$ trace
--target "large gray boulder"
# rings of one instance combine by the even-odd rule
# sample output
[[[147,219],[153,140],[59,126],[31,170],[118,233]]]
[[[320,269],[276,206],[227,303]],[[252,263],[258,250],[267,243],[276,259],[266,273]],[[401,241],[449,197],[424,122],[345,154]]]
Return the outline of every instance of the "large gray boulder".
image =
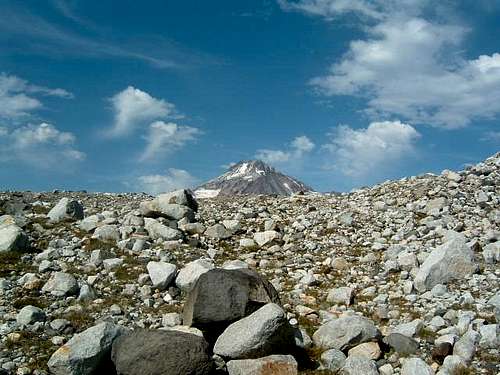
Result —
[[[183,236],[181,231],[169,227],[160,223],[154,219],[149,218],[145,218],[145,228],[149,235],[153,239],[162,239],[168,241],[177,240],[182,238]]]
[[[171,284],[175,277],[177,269],[175,265],[170,263],[150,261],[147,265],[147,269],[154,288],[165,289]]]
[[[47,215],[49,221],[54,223],[59,222],[63,220],[80,220],[84,218],[84,210],[82,205],[78,201],[74,200],[70,200],[66,197],[64,197],[51,209]]]
[[[213,269],[201,275],[192,290],[188,293],[183,312],[183,321],[185,325],[193,326],[199,328],[217,336],[231,323],[252,313],[262,306],[268,303],[280,304],[278,293],[270,283],[255,272],[247,269],[232,270],[218,269]],[[213,338],[207,336],[209,340]]]
[[[0,252],[19,251],[26,251],[29,247],[29,242],[28,237],[20,227],[16,224],[15,220],[12,216],[8,215],[4,215],[0,217]]]
[[[51,373],[55,375],[86,375],[102,373],[110,373],[103,370],[109,368],[110,360],[110,353],[113,341],[118,337],[125,332],[125,328],[108,322],[103,322],[88,329],[72,337],[68,342],[53,353],[47,364]]]
[[[187,292],[192,289],[199,278],[202,274],[214,268],[213,263],[202,259],[198,259],[185,265],[179,272],[176,278],[175,282],[177,287],[183,291]]]
[[[186,218],[191,221],[194,219],[194,215],[198,208],[198,204],[190,190],[178,190],[173,192],[161,194],[156,197],[152,200],[140,202],[140,210],[141,214],[146,217],[164,217],[176,220]]]
[[[158,375],[162,374],[175,375],[211,375],[213,370],[213,362],[210,356],[208,343],[201,337],[193,334],[176,331],[152,330],[137,330],[120,337],[114,342],[112,350],[112,358],[118,375]]]
[[[474,256],[473,252],[467,245],[465,239],[462,235],[457,234],[456,236],[452,236],[450,240],[434,249],[426,259],[418,271],[414,281],[414,286],[418,291],[423,292],[430,289],[438,284],[443,284],[449,281],[457,279],[463,279],[476,271],[477,265],[474,260]]]
[[[272,354],[281,354],[285,353],[295,344],[294,331],[288,322],[285,311],[279,306],[273,303],[269,303],[248,316],[229,325],[218,338],[213,349],[214,353],[224,358],[235,359],[245,359],[261,357]]]
[[[229,375],[298,375],[298,364],[292,355],[272,355],[270,356],[254,359],[232,360],[227,363],[227,370]]]
[[[347,350],[361,343],[371,341],[376,339],[380,336],[380,332],[373,323],[373,322],[366,318],[355,315],[338,318],[328,322],[321,326],[313,335],[313,342],[319,347],[326,350],[330,349]]]
[[[79,290],[79,286],[77,281],[74,276],[68,273],[60,272],[55,272],[43,286],[42,288],[42,292],[50,293],[57,296],[62,296],[73,295],[77,294]]]

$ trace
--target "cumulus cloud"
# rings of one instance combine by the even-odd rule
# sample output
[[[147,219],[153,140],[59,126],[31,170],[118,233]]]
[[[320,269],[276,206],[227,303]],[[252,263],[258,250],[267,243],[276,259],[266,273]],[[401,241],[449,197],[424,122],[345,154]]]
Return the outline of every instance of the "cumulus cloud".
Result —
[[[50,168],[65,162],[80,161],[84,160],[86,155],[75,148],[76,137],[71,133],[59,131],[55,126],[46,123],[42,123],[38,125],[28,125],[12,130],[4,127],[0,129],[0,162],[19,161],[39,167],[46,168]]]
[[[450,129],[464,127],[476,119],[490,119],[500,115],[500,54],[482,55],[475,59],[463,58],[462,45],[469,29],[459,25],[424,19],[419,13],[426,1],[408,0],[403,4],[392,1],[378,1],[302,0],[288,5],[308,13],[320,15],[329,18],[349,11],[368,16],[373,20],[365,24],[363,29],[367,34],[366,38],[351,42],[348,50],[340,60],[331,66],[328,74],[311,79],[310,83],[321,93],[327,96],[349,95],[366,99],[366,112],[373,118],[387,118],[394,115],[416,124],[426,124]]]
[[[73,98],[72,94],[64,89],[58,88],[54,89],[31,84],[27,81],[13,75],[8,75],[3,72],[0,75],[0,118],[9,119],[9,120],[29,116],[31,112],[42,107],[42,104],[36,96],[53,96],[63,98]]]
[[[184,188],[191,188],[195,186],[199,183],[199,180],[186,171],[181,169],[169,168],[165,175],[146,175],[138,177],[139,190],[141,190],[149,193],[155,195],[162,193]]]
[[[114,115],[114,123],[111,129],[108,130],[107,134],[112,137],[119,137],[131,134],[138,126],[143,125],[149,121],[167,117],[180,117],[176,114],[174,105],[162,99],[158,99],[139,89],[130,86],[116,94],[110,99],[113,107]]]
[[[291,142],[287,150],[278,150],[262,149],[258,150],[256,154],[256,158],[268,163],[273,164],[278,164],[287,162],[292,161],[296,161],[302,158],[306,154],[310,152],[314,149],[315,145],[307,136],[298,136]]]
[[[331,155],[331,162],[328,166],[329,169],[336,170],[352,179],[361,181],[378,176],[382,176],[389,171],[397,163],[407,156],[415,152],[415,144],[420,135],[412,126],[398,121],[387,121],[383,122],[373,122],[366,128],[354,129],[344,125],[338,126],[329,135],[329,142],[322,147]]]
[[[147,161],[163,155],[168,154],[181,148],[189,142],[195,141],[202,132],[198,128],[187,126],[178,125],[172,122],[166,123],[162,121],[157,121],[149,125],[148,133],[145,137],[147,144],[144,151],[140,157],[140,161]]]

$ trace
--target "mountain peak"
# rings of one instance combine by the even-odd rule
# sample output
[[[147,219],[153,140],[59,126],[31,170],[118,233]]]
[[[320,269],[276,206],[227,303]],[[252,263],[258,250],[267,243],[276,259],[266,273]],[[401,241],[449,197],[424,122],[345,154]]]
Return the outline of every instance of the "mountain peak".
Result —
[[[261,160],[243,160],[230,167],[227,172],[218,177],[207,182],[196,189],[195,193],[198,198],[208,198],[223,195],[272,194],[285,196],[302,191],[312,191],[312,189],[303,183],[276,170]]]

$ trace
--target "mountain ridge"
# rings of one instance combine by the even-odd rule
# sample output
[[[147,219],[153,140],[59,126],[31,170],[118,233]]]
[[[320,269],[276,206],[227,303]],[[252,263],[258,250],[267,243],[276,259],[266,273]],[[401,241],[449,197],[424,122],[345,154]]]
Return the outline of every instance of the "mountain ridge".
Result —
[[[212,198],[218,196],[245,195],[255,195],[259,194],[288,196],[300,192],[314,191],[312,188],[300,181],[277,170],[273,167],[260,160],[242,160],[229,168],[225,173],[195,188],[194,192],[197,198]]]

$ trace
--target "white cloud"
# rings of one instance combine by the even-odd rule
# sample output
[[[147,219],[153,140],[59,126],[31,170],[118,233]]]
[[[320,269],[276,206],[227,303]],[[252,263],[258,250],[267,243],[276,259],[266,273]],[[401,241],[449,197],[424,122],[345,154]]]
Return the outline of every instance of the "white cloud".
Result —
[[[313,15],[320,16],[330,19],[346,13],[357,13],[368,17],[379,18],[381,15],[375,4],[372,2],[364,0],[301,0],[297,1],[277,0],[282,9],[288,11],[292,10],[299,11]]]
[[[415,152],[415,144],[420,135],[412,126],[396,121],[387,121],[383,122],[372,122],[367,128],[359,129],[354,129],[344,125],[339,126],[329,135],[330,141],[322,147],[330,153],[332,159],[331,163],[327,168],[336,170],[353,179],[362,181],[377,176],[382,176],[389,171],[400,160]]]
[[[461,57],[460,48],[468,29],[463,27],[444,23],[433,23],[418,17],[409,17],[402,15],[388,18],[367,29],[368,39],[351,41],[349,50],[338,63],[334,64],[327,75],[312,79],[310,83],[326,96],[347,95],[362,97],[367,99],[366,112],[375,118],[386,117],[396,115],[414,123],[428,124],[446,128],[458,128],[466,126],[475,119],[482,118],[492,119],[500,113],[500,54],[484,55],[472,60],[467,60]]]
[[[130,86],[112,97],[111,100],[113,107],[115,120],[112,128],[107,133],[109,136],[116,137],[132,134],[136,127],[142,125],[146,122],[161,118],[177,116],[175,113],[175,106],[172,104],[162,99],[156,99],[146,92]]]
[[[150,124],[148,133],[145,137],[147,144],[145,149],[139,160],[142,161],[150,160],[162,155],[170,153],[181,148],[189,142],[196,140],[198,136],[202,133],[198,128],[178,125],[170,122],[166,123],[162,121],[157,121],[151,124]]]
[[[428,0],[299,0],[295,1],[289,0],[278,0],[278,3],[284,11],[297,11],[314,16],[321,16],[328,20],[331,20],[346,14],[353,14],[368,19],[379,20],[387,18],[389,13],[391,14],[398,13],[398,10],[404,10],[404,14],[418,14],[421,10],[428,2]]]
[[[165,175],[147,175],[138,177],[139,190],[147,192],[154,195],[179,189],[186,188],[191,188],[195,186],[199,183],[199,180],[188,173],[187,171],[180,169],[169,168]]]
[[[62,98],[73,98],[72,94],[65,90],[60,88],[53,89],[41,86],[34,85],[16,76],[7,74],[3,72],[0,75],[0,118],[13,119],[29,116],[31,112],[42,107],[42,103],[35,95],[55,96]]]
[[[489,131],[484,133],[480,140],[485,142],[500,143],[500,131]],[[1,128],[0,131],[1,133]]]
[[[279,150],[262,149],[257,151],[256,158],[270,164],[274,164],[283,163],[289,161],[291,157],[291,153],[280,150]]]
[[[0,162],[19,161],[43,168],[49,168],[69,162],[85,160],[86,155],[75,148],[74,145],[76,138],[72,133],[60,131],[51,124],[43,123],[37,125],[28,125],[12,130],[5,128],[0,128]]]
[[[297,136],[291,143],[288,150],[285,151],[281,150],[276,150],[262,149],[258,150],[256,154],[256,158],[268,163],[273,164],[277,164],[300,160],[304,155],[310,152],[314,149],[315,145],[307,136]]]

